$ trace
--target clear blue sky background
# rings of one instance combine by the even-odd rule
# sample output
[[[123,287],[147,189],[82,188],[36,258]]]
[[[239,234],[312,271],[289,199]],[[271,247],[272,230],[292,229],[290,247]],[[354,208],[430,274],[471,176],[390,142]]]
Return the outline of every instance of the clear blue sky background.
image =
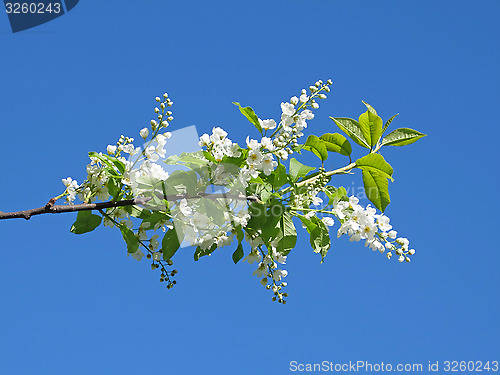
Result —
[[[62,191],[61,179],[69,176],[83,181],[88,150],[102,151],[122,134],[138,138],[138,130],[150,122],[155,96],[168,91],[174,101],[172,130],[195,124],[201,133],[219,125],[228,130],[235,141],[241,142],[255,131],[231,103],[236,100],[253,107],[262,118],[280,116],[279,104],[318,79],[334,78],[334,87],[307,130],[318,134],[336,130],[327,116],[356,117],[364,110],[361,100],[371,103],[385,119],[400,112],[393,125],[415,128],[430,135],[412,146],[383,150],[395,170],[395,182],[390,185],[392,202],[386,211],[397,231],[409,237],[416,252],[411,264],[400,264],[347,239],[335,240],[324,265],[303,236],[287,262],[290,300],[286,306],[271,302],[271,296],[251,274],[255,266],[231,263],[232,246],[194,263],[191,248],[184,249],[175,256],[179,285],[167,293],[148,263],[129,258],[119,232],[105,227],[79,237],[69,232],[75,214],[36,216],[29,221],[13,220],[0,222],[0,374],[289,374],[290,360],[302,363],[364,361],[375,363],[424,363],[449,360],[500,361],[500,324],[498,218],[499,60],[498,1],[225,1],[121,1],[81,1],[71,12],[45,25],[12,35],[6,14],[0,14],[1,77],[0,96],[0,211],[37,208]],[[334,158],[329,167],[340,166],[344,159]],[[352,186],[350,178],[343,177],[338,183]],[[354,188],[361,185],[356,174]]]

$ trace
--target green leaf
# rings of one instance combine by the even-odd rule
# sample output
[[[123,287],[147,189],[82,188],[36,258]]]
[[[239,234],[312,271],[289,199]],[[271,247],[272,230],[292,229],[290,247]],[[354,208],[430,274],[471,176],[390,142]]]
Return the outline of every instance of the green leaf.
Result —
[[[133,231],[124,225],[120,225],[120,227],[119,228],[125,241],[127,245],[128,254],[129,253],[134,253],[138,250],[139,244],[139,242]]]
[[[368,111],[369,111],[375,115],[377,115],[377,113],[375,109],[369,104],[364,101],[361,102],[367,107]]]
[[[288,255],[289,252],[295,247],[297,240],[297,233],[295,227],[293,223],[292,217],[289,212],[284,212],[280,219],[278,223],[279,233],[277,238],[278,242],[277,251],[284,255]]]
[[[232,103],[238,106],[241,113],[256,127],[258,131],[262,134],[262,128],[259,121],[257,116],[251,107],[242,107],[239,102],[234,102]]]
[[[266,245],[277,238],[282,230],[280,223],[285,212],[285,207],[281,202],[277,200],[273,200],[267,210],[265,216],[265,224],[261,228],[262,233],[261,237]]]
[[[382,133],[383,122],[381,118],[375,113],[375,115],[372,111],[368,110],[359,116],[359,122],[361,126],[361,130],[369,146],[375,146],[377,143]]]
[[[248,212],[251,217],[248,222],[246,228],[255,230],[256,231],[260,230],[265,226],[267,218],[266,215],[266,206],[255,202],[253,202],[248,205]]]
[[[286,168],[283,164],[279,164],[277,167],[269,177],[269,179],[268,179],[275,189],[279,189],[282,186],[288,182]]]
[[[382,133],[386,132],[385,131],[394,119],[395,117],[399,115],[400,114],[395,114],[397,115],[394,115],[386,121],[386,122],[382,130]]]
[[[311,234],[317,227],[318,226],[305,216],[300,214],[295,214],[301,221],[304,225],[309,234]]]
[[[347,192],[345,188],[343,187],[336,188],[330,185],[326,185],[328,186],[325,186],[325,192],[329,199],[329,201],[328,205],[330,205],[343,199],[347,197]]]
[[[117,181],[113,178],[109,178],[107,183],[107,187],[110,195],[115,199],[117,198],[121,190],[121,186],[118,185]]]
[[[342,131],[348,135],[351,139],[359,145],[368,149],[370,149],[369,145],[365,139],[363,133],[361,129],[361,125],[356,120],[348,118],[336,118],[330,117]]]
[[[382,143],[383,146],[404,146],[415,142],[419,139],[426,136],[426,134],[421,133],[415,130],[408,128],[399,128],[390,133],[385,137],[383,138]]]
[[[290,168],[289,175],[291,182],[295,182],[300,178],[304,177],[305,176],[311,171],[315,169],[314,167],[311,167],[304,165],[298,161],[294,158],[290,158]]]
[[[163,254],[163,259],[166,260],[170,259],[176,252],[180,246],[179,233],[182,237],[182,232],[178,233],[176,228],[172,228],[167,231],[163,238],[162,243],[161,251]]]
[[[244,233],[241,225],[236,225],[234,228],[234,229],[236,232],[236,237],[238,242],[241,243],[243,241],[244,237]]]
[[[328,151],[335,152],[339,153],[346,156],[350,156],[352,152],[352,148],[350,144],[346,138],[342,135],[338,133],[324,133],[320,138],[324,143]]]
[[[318,137],[314,135],[309,135],[306,142],[302,148],[311,151],[317,156],[319,157],[322,162],[323,162],[328,158],[328,154],[326,146],[324,142]]]
[[[376,170],[363,170],[362,173],[365,192],[369,200],[383,213],[385,209],[390,202],[390,198],[388,190],[388,181],[385,174],[383,174]]]
[[[148,229],[154,229],[154,228],[158,223],[163,222],[165,222],[171,217],[166,214],[159,211],[154,211],[150,214],[148,216],[149,210],[145,210],[140,214],[139,218],[143,219],[142,223],[140,224],[149,223]]]
[[[314,252],[320,253],[322,258],[321,262],[322,264],[326,256],[331,245],[331,241],[329,235],[328,229],[321,219],[320,219],[315,216],[314,215],[311,219],[317,226],[313,231],[310,236],[310,242],[313,248]]]
[[[205,256],[209,255],[217,249],[217,245],[215,244],[213,244],[210,248],[206,249],[202,249],[202,248],[198,246],[194,254],[194,260],[197,261],[203,256]]]
[[[151,212],[149,210],[141,208],[138,206],[126,206],[125,209],[131,216],[142,219],[145,219],[151,216]]]
[[[216,160],[215,159],[211,153],[207,151],[203,151],[203,154],[207,160],[212,162],[216,162]]]
[[[242,242],[240,242],[237,247],[232,256],[233,261],[236,265],[239,261],[244,255],[243,247],[241,243]]]
[[[102,216],[95,215],[90,211],[80,211],[78,212],[76,221],[73,224],[70,231],[75,234],[81,234],[93,231],[93,230],[99,226],[102,220]]]
[[[120,172],[122,175],[125,171],[125,164],[121,161],[114,157],[108,156],[108,157],[117,168]]]
[[[393,169],[390,164],[386,162],[382,155],[374,153],[371,153],[355,161],[356,166],[364,171],[373,171],[378,173],[386,178],[393,180],[392,176],[393,172]]]

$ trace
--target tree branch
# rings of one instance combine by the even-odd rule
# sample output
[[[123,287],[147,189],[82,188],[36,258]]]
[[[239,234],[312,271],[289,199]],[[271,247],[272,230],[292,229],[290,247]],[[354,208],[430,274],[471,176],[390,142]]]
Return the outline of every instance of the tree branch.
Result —
[[[28,210],[7,213],[0,211],[0,220],[7,219],[22,218],[28,220],[33,216],[49,213],[57,213],[74,212],[92,210],[101,210],[107,208],[119,207],[135,205],[143,205],[150,201],[151,197],[138,197],[138,198],[127,200],[102,202],[98,203],[87,203],[75,205],[55,205],[56,198],[52,198],[45,206]],[[194,196],[189,196],[186,194],[182,194],[162,196],[160,197],[169,201],[173,201],[183,199],[197,199],[201,198],[218,199],[234,199],[245,200],[253,202],[261,202],[259,198],[252,196],[218,193],[200,193]]]

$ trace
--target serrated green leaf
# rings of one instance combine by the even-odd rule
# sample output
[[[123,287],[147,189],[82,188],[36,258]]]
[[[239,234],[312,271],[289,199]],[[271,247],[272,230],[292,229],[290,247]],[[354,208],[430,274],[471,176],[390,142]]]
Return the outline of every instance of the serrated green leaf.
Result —
[[[322,264],[326,256],[331,245],[331,242],[328,229],[321,219],[315,216],[310,219],[316,226],[310,234],[310,242],[314,252],[320,253],[322,258],[321,262]]]
[[[419,139],[426,136],[426,134],[421,133],[415,130],[408,128],[399,128],[390,133],[385,137],[383,138],[382,143],[383,146],[402,146],[410,144],[415,142]]]
[[[376,114],[369,110],[359,116],[359,121],[358,121],[361,126],[361,130],[369,146],[373,146],[376,145],[382,133],[383,122],[381,118]]]
[[[351,139],[359,145],[368,149],[370,149],[369,145],[365,139],[363,133],[361,129],[361,125],[356,120],[348,118],[336,118],[330,117],[342,131],[348,135]]]
[[[242,242],[240,242],[237,247],[232,256],[232,257],[234,264],[236,264],[241,260],[244,255],[243,247],[241,243]]]
[[[394,115],[386,121],[386,122],[382,130],[382,133],[386,132],[385,131],[394,119],[395,117],[399,115],[400,114],[395,114],[397,115]]]
[[[371,153],[355,161],[356,166],[364,171],[374,171],[393,181],[392,175],[393,173],[393,169],[390,164],[386,162],[382,155],[374,153]]]
[[[289,252],[295,247],[297,240],[297,233],[295,227],[293,223],[292,217],[289,212],[284,212],[278,222],[278,226],[279,230],[277,238],[277,251],[284,255],[288,255]]]
[[[124,225],[120,225],[120,227],[119,228],[125,241],[127,245],[128,254],[129,253],[134,253],[138,250],[139,244],[139,242],[133,231]]]
[[[233,102],[233,104],[237,105],[241,113],[256,127],[258,131],[262,134],[262,128],[258,119],[258,117],[255,113],[251,107],[242,107],[239,102]]]
[[[320,138],[324,143],[328,151],[335,152],[339,153],[346,156],[350,156],[352,152],[352,148],[348,140],[342,135],[338,133],[324,133]]]
[[[178,237],[182,237],[182,232],[178,232],[176,228],[172,228],[167,231],[164,236],[162,240],[162,244],[161,251],[163,255],[163,259],[166,260],[170,259],[176,252],[179,249],[181,241]]]
[[[382,212],[384,211],[387,206],[390,202],[390,198],[388,190],[388,181],[385,175],[380,173],[375,170],[363,170],[362,173],[365,192],[369,200]]]
[[[294,158],[290,158],[290,168],[289,175],[291,182],[295,182],[300,178],[304,177],[305,176],[311,171],[315,169],[314,167],[310,167],[301,163]]]
[[[75,234],[83,234],[92,231],[99,226],[102,220],[102,216],[92,214],[90,210],[88,211],[80,211],[78,212],[76,221],[73,224],[70,231]]]
[[[377,113],[375,109],[369,104],[364,101],[361,102],[367,107],[368,111],[369,111],[375,115],[377,115]]]
[[[328,154],[326,146],[324,142],[318,137],[314,135],[309,135],[306,142],[302,148],[311,151],[317,156],[319,157],[322,162],[323,162],[328,158]]]

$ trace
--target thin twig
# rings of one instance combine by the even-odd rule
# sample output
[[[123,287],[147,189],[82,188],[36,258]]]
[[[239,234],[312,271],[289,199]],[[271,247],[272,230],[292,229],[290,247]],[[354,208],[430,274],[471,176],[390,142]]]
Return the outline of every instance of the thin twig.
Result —
[[[75,205],[55,205],[55,198],[52,198],[45,206],[27,210],[7,213],[0,211],[0,220],[7,219],[22,218],[28,220],[33,216],[50,213],[56,213],[73,212],[93,210],[101,210],[107,208],[128,206],[135,205],[143,205],[150,201],[151,197],[138,197],[138,198],[127,200],[102,202],[98,203],[87,203]],[[207,198],[214,199],[234,199],[245,200],[253,202],[260,202],[260,199],[254,196],[236,195],[232,194],[216,193],[212,194],[208,193],[201,193],[194,196],[190,196],[186,194],[169,195],[160,197],[170,201],[185,199]]]

